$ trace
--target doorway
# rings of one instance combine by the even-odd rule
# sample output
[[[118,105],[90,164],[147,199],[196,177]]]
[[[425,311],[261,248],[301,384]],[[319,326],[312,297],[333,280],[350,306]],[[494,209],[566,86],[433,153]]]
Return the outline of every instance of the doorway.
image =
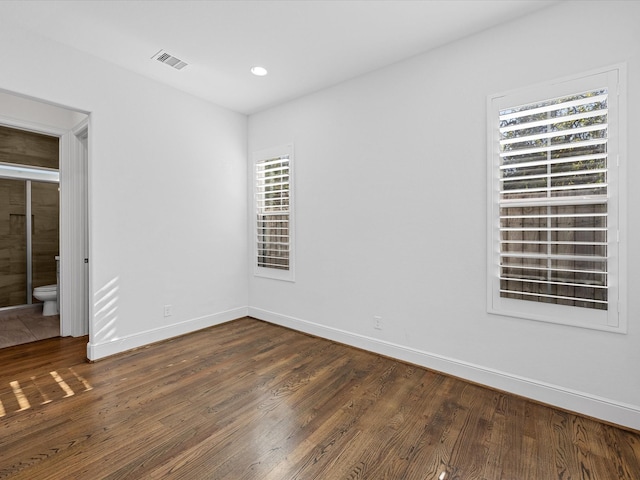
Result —
[[[59,207],[59,299],[60,323],[59,332],[60,336],[81,336],[89,334],[90,308],[89,304],[88,225],[88,181],[89,116],[85,113],[56,106],[43,102],[0,91],[0,125],[56,137],[59,142],[59,172],[60,178]]]
[[[0,310],[39,303],[32,295],[34,288],[57,283],[56,260],[59,254],[59,138],[0,126]]]

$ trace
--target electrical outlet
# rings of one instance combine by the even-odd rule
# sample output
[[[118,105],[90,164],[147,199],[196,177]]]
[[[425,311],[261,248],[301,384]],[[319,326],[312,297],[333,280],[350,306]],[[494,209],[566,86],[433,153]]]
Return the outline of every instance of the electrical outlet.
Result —
[[[375,329],[382,330],[383,326],[382,321],[382,317],[380,316],[374,316],[373,319],[373,326]]]
[[[165,305],[164,308],[164,317],[167,317],[172,315],[172,305]]]

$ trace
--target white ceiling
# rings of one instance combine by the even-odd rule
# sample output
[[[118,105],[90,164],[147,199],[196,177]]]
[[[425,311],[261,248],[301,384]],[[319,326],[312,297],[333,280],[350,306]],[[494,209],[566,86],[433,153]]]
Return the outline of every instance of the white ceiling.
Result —
[[[248,114],[327,87],[421,53],[447,43],[547,7],[559,0],[268,0],[199,1],[179,0],[158,1],[108,0],[78,1],[54,0],[38,1],[0,1],[0,18],[123,67],[233,110]],[[179,71],[150,58],[161,49],[189,63],[185,69]],[[269,69],[269,76],[259,78],[249,74],[252,65],[261,65]]]

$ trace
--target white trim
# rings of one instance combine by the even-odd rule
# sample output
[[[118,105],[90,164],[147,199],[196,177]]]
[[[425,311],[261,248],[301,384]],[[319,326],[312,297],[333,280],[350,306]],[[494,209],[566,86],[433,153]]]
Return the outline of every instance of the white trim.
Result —
[[[60,169],[62,177],[60,195],[61,209],[60,226],[61,235],[60,254],[62,261],[60,276],[61,298],[61,336],[77,336],[89,335],[89,289],[86,279],[86,271],[88,267],[83,260],[88,257],[87,249],[88,227],[87,173],[88,161],[88,151],[83,142],[88,138],[88,119],[85,119],[61,138],[60,157]],[[64,292],[74,292],[73,296]]]
[[[174,324],[140,332],[127,336],[115,339],[102,343],[88,343],[87,348],[87,357],[91,362],[96,360],[161,341],[166,340],[202,329],[228,322],[248,315],[248,307],[240,307],[233,309],[200,317]]]
[[[84,119],[72,128],[71,131],[76,137],[83,139],[85,138],[88,139],[89,133],[90,116],[86,116],[88,117]]]
[[[404,361],[489,387],[524,397],[556,407],[640,431],[640,405],[633,405],[594,395],[533,379],[528,378],[449,357],[408,347],[343,330],[253,307],[249,307],[248,315],[254,318],[341,343]]]

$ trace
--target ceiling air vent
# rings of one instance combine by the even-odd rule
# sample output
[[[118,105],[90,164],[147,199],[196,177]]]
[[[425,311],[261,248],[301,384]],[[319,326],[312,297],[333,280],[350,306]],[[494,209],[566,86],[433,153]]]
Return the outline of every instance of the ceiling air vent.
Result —
[[[163,50],[161,50],[153,56],[152,59],[155,59],[176,69],[180,70],[187,66],[188,64],[178,58],[171,55]]]

